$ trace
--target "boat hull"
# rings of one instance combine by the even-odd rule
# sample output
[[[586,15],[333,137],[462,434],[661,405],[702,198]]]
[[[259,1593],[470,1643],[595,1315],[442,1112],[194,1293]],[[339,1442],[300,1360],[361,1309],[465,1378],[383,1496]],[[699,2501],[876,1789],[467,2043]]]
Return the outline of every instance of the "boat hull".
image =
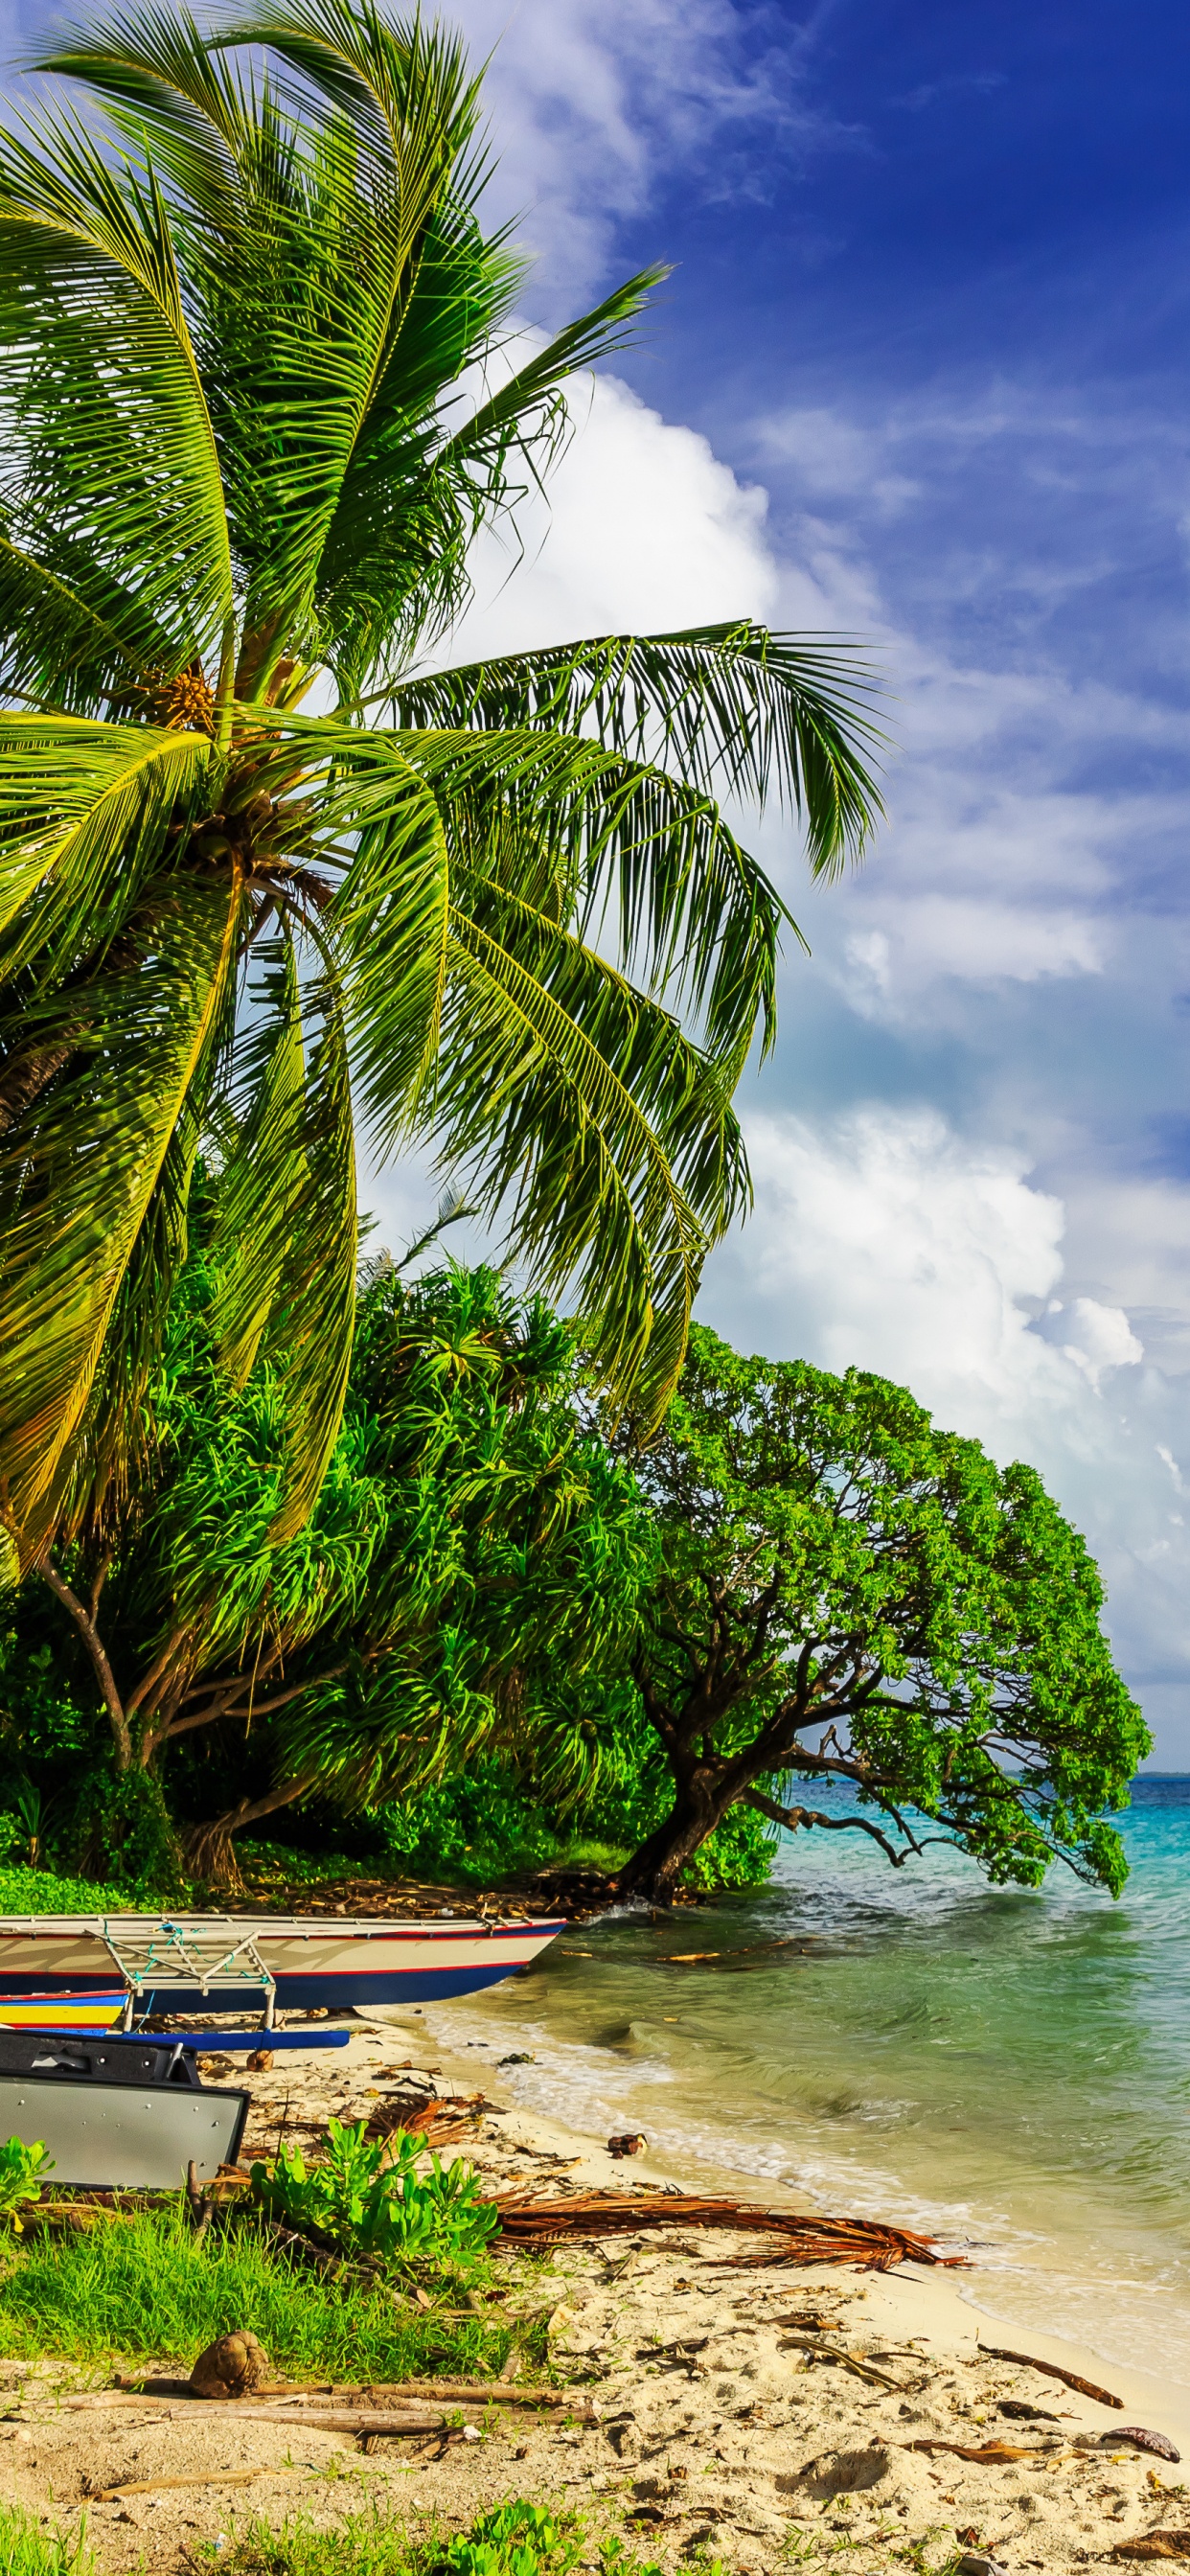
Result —
[[[181,1928],[204,1926],[204,1938],[250,1932],[260,1957],[275,1983],[275,2010],[413,2005],[475,1994],[495,1984],[536,1958],[565,1926],[556,1920],[488,1924],[471,1920],[401,1924],[389,1920],[336,1922],[331,1918],[194,1917],[177,1918]],[[147,1939],[154,1928],[148,1917],[0,1919],[0,1988],[10,1997],[111,1992],[113,1957]],[[151,1970],[137,1976],[137,2010],[168,2009],[170,2013],[240,2010],[253,1999],[251,1985],[242,1974],[188,1983],[172,1971],[155,1987]]]
[[[106,1989],[79,1993],[64,1991],[0,1996],[0,2028],[60,2031],[106,2030],[114,2028],[125,2008],[127,1991],[111,1989],[110,1982]]]
[[[249,2100],[246,2092],[98,2083],[0,2073],[0,2135],[19,2138],[25,2145],[43,2144],[53,2162],[52,2183],[74,2187],[175,2190],[184,2184],[192,2161],[199,2182],[215,2179],[220,2164],[236,2162]]]

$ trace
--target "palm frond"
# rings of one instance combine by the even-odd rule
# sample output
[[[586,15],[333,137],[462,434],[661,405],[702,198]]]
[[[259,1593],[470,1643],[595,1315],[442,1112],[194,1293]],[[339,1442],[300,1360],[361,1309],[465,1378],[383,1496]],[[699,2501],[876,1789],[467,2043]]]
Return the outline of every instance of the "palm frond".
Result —
[[[115,627],[49,565],[0,534],[0,697],[56,703],[70,711],[89,712],[117,691],[144,686],[150,666],[130,650]]]
[[[25,473],[18,494],[35,512],[87,541],[109,570],[136,590],[189,657],[217,651],[234,611],[234,585],[218,450],[187,319],[167,210],[153,175],[114,170],[79,124],[65,114],[30,128],[31,139],[0,135],[0,345],[7,353],[5,403],[9,457]]]
[[[140,726],[107,725],[78,718],[0,714],[0,989],[31,969],[43,980],[62,982],[87,957],[100,956],[128,917],[147,875],[159,860],[173,809],[192,803],[207,773],[212,747],[204,736]]]
[[[812,873],[831,877],[846,857],[859,857],[883,808],[867,762],[883,742],[869,711],[879,685],[870,665],[844,639],[776,633],[747,619],[655,636],[604,636],[400,680],[390,700],[400,723],[415,726],[584,730],[627,758],[671,769],[702,793],[763,806],[772,798],[805,822]]]
[[[242,897],[237,887],[170,881],[146,891],[137,918],[131,963],[92,984],[86,995],[54,996],[32,1013],[33,1033],[46,1043],[61,1035],[74,1041],[69,1065],[47,1100],[9,1130],[0,1159],[0,1228],[5,1246],[5,1295],[0,1314],[0,1490],[26,1564],[35,1559],[53,1527],[74,1439],[84,1415],[109,1324],[191,1091],[200,1081],[234,986]]]
[[[545,728],[362,734],[311,720],[297,737],[338,762],[331,806],[340,833],[358,833],[358,851],[335,913],[367,979],[388,948],[387,916],[401,878],[398,858],[415,778],[433,799],[455,854],[560,923],[576,927],[604,910],[609,883],[619,894],[616,938],[621,964],[696,1012],[709,1051],[740,1068],[759,1022],[766,1048],[773,1034],[777,940],[786,911],[766,876],[736,840],[711,798],[654,766],[604,749],[596,739]],[[380,1090],[365,1070],[362,1098],[389,1142],[395,1142],[404,1112],[395,1101],[387,1124]]]
[[[633,324],[654,289],[670,273],[665,266],[652,266],[627,280],[587,314],[574,321],[507,378],[450,437],[442,452],[442,463],[503,482],[510,453],[526,454],[539,445],[552,454],[566,431],[563,386],[568,379],[630,343]]]
[[[188,9],[141,0],[141,5],[118,10],[90,24],[65,25],[61,40],[30,55],[30,69],[79,80],[105,102],[114,128],[141,157],[147,154],[185,202],[225,234],[238,228],[245,172],[255,163],[260,103],[250,70],[225,60]]]
[[[283,1485],[269,1543],[291,1536],[312,1509],[339,1426],[352,1342],[357,1246],[354,1137],[342,1001],[327,965],[304,1000],[291,936],[284,936],[258,980],[238,1080],[245,1107],[222,1171],[211,1251],[219,1283],[208,1314],[226,1381],[238,1390],[248,1378],[267,1330],[281,1359],[287,1439]]]

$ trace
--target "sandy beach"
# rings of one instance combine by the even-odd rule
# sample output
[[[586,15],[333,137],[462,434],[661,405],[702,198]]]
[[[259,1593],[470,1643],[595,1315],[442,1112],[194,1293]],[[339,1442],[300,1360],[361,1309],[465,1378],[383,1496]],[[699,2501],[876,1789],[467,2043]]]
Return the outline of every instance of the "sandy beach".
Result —
[[[89,2390],[59,2364],[5,2366],[8,2405],[0,2430],[0,2477],[5,2495],[63,2522],[85,2510],[89,2539],[105,2568],[173,2570],[259,2512],[276,2524],[300,2510],[324,2525],[375,2502],[456,2528],[501,2496],[519,2494],[581,2512],[592,2541],[617,2533],[644,2559],[674,2568],[705,2553],[736,2575],[839,2558],[860,2575],[895,2566],[1065,2570],[1141,2558],[1190,2555],[1190,2542],[1154,2546],[1149,2534],[1190,2531],[1181,2467],[1124,2439],[1125,2428],[1147,2428],[1190,2459],[1190,2397],[1158,2376],[1120,2370],[1083,2348],[1013,2328],[964,2299],[962,2272],[905,2266],[891,2276],[787,2263],[741,2268],[758,2239],[656,2225],[657,2188],[687,2181],[541,2117],[498,2107],[475,2115],[463,2152],[495,2186],[554,2192],[609,2185],[639,2200],[639,2226],[595,2244],[564,2245],[534,2264],[496,2256],[509,2312],[549,2315],[549,2348],[559,2373],[594,2406],[590,2423],[509,2410],[472,2440],[359,2443],[349,2435],[243,2420],[231,2411]],[[431,2074],[417,2017],[356,2024],[347,2050],[276,2056],[272,2069],[249,2077],[254,2101],[245,2153],[269,2152],[281,2131],[310,2145],[329,2116],[366,2117],[425,2076],[442,2096],[474,2097],[476,2059],[435,2049]],[[1013,2347],[1109,2389],[1122,2405],[1099,2404],[1025,2361],[984,2357],[988,2346]],[[100,2503],[100,2489],[131,2482],[147,2491]],[[207,2062],[207,2081],[233,2081],[229,2065]],[[202,2481],[153,2491],[154,2477]],[[1000,2458],[963,2458],[996,2443]]]

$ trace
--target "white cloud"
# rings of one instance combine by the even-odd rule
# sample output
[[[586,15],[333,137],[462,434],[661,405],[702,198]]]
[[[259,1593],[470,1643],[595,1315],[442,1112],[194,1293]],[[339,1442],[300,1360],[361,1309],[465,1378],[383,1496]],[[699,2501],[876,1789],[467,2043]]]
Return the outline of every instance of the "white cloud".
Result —
[[[1034,1331],[1024,1301],[1048,1299],[1062,1277],[1060,1201],[1028,1186],[1024,1158],[994,1147],[972,1150],[931,1107],[895,1111],[877,1104],[820,1125],[798,1117],[750,1117],[746,1126],[757,1200],[725,1294],[722,1254],[712,1266],[710,1295],[718,1312],[739,1293],[746,1273],[748,1320],[768,1333],[757,1346],[775,1354],[795,1349],[836,1371],[856,1363],[905,1382],[949,1426],[973,1431],[1008,1456],[1032,1407],[1085,1393],[1081,1373]]]
[[[849,933],[844,945],[846,987],[859,1008],[867,1010],[913,1007],[922,991],[943,976],[984,984],[1006,980],[1032,983],[1047,977],[1101,973],[1105,964],[1106,927],[1072,910],[1056,911],[1033,905],[1011,906],[971,895],[954,899],[940,893],[881,904],[879,898],[864,908],[889,922],[890,928]]]
[[[765,535],[767,500],[763,490],[744,488],[698,432],[666,422],[613,376],[595,378],[587,402],[576,404],[575,434],[549,482],[547,502],[534,495],[518,512],[521,561],[507,536],[484,535],[471,558],[476,598],[450,639],[450,661],[588,634],[661,630],[740,615],[773,616],[779,579]]]
[[[755,435],[758,452],[765,461],[794,467],[801,489],[813,499],[851,499],[869,503],[884,515],[893,515],[921,494],[921,484],[913,478],[887,467],[889,442],[886,432],[855,423],[826,407],[789,408],[758,423]]]
[[[1065,1355],[1081,1367],[1097,1393],[1105,1371],[1139,1364],[1145,1356],[1143,1345],[1134,1333],[1124,1309],[1106,1306],[1091,1298],[1083,1296],[1075,1299],[1071,1307],[1062,1346]]]
[[[744,1233],[711,1257],[697,1311],[740,1346],[779,1357],[801,1355],[836,1372],[856,1364],[908,1385],[941,1425],[980,1439],[1002,1463],[1019,1456],[1033,1463],[1088,1539],[1108,1581],[1108,1624],[1127,1672],[1158,1689],[1166,1759],[1190,1757],[1190,1537],[1169,1493],[1182,1491],[1175,1457],[1190,1445],[1190,1387],[1145,1365],[1142,1344],[1126,1312],[1089,1297],[1061,1300],[1064,1207],[1033,1184],[1023,1155],[964,1140],[936,1110],[878,1105],[828,1118],[755,1117],[746,1122],[757,1203]]]

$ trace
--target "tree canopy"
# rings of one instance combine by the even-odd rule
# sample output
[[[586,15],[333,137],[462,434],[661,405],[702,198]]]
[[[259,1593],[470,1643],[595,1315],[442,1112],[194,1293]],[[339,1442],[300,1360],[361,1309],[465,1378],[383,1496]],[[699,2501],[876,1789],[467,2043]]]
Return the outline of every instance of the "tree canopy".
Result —
[[[140,1411],[187,1249],[186,1201],[199,1152],[222,1170],[212,1318],[224,1384],[242,1390],[261,1351],[284,1384],[285,1452],[269,1543],[301,1531],[335,1450],[351,1362],[357,1258],[356,1159],[424,1138],[544,1289],[577,1305],[605,1383],[655,1418],[675,1381],[704,1252],[748,1200],[748,1172],[731,1096],[752,1043],[771,1044],[782,899],[724,817],[723,799],[801,817],[811,871],[827,878],[861,848],[877,809],[864,672],[845,644],[771,633],[747,618],[646,639],[609,635],[451,670],[431,666],[466,595],[469,543],[544,475],[567,430],[566,379],[621,346],[659,271],[642,272],[542,347],[513,328],[522,270],[504,234],[483,230],[479,88],[456,41],[422,18],[391,22],[371,0],[262,0],[214,32],[166,0],[138,0],[63,36],[38,64],[66,87],[0,138],[0,335],[5,462],[0,506],[0,1064],[0,1512],[25,1567],[135,1480]]]
[[[780,1827],[865,1834],[897,1867],[939,1839],[967,1853],[994,1881],[1037,1885],[1054,1857],[1118,1893],[1124,1856],[1109,1820],[1150,1741],[1103,1638],[1101,1582],[1087,1550],[1028,1467],[999,1468],[975,1442],[938,1431],[907,1392],[876,1377],[745,1358],[696,1327],[678,1391],[648,1453],[601,1428],[574,1328],[488,1270],[433,1269],[411,1285],[386,1257],[364,1271],[344,1420],[310,1522],[287,1538],[274,1527],[285,1452],[285,1379],[261,1359],[240,1396],[227,1398],[210,1332],[211,1276],[200,1245],[183,1274],[147,1399],[148,1440],[136,1493],[20,1587],[0,1654],[0,1721],[12,1767],[39,1789],[69,1769],[75,1801],[130,1858],[176,1829],[199,1875],[234,1883],[233,1834],[299,1803],[368,1816],[396,1853],[417,1840],[417,1815],[445,1853],[470,1839],[450,1817],[499,1812],[527,1840],[574,1828],[624,1850],[621,1890],[664,1900],[683,1876],[758,1875]],[[87,1828],[60,1815],[58,1844],[77,1863]],[[815,1803],[790,1804],[796,1782],[814,1785]]]
[[[232,1833],[311,1795],[349,1809],[410,1795],[505,1743],[536,1744],[538,1790],[559,1800],[599,1770],[598,1736],[575,1719],[589,1677],[624,1671],[653,1540],[632,1476],[581,1423],[570,1400],[576,1368],[574,1334],[537,1299],[518,1301],[491,1270],[434,1270],[411,1287],[384,1261],[363,1282],[344,1421],[312,1517],[299,1533],[278,1540],[274,1521],[285,1450],[284,1385],[265,1362],[229,1403],[209,1343],[207,1265],[197,1254],[171,1307],[166,1349],[147,1393],[152,1439],[141,1480],[118,1525],[87,1533],[23,1587],[7,1677],[10,1753],[36,1769],[49,1675],[40,1653],[46,1639],[59,1691],[55,1732],[87,1750],[101,1780],[110,1770],[101,1735],[109,1727],[116,1771],[162,1784],[200,1876],[234,1877]],[[569,1718],[552,1754],[545,1749],[559,1697]],[[29,1599],[49,1592],[58,1606],[48,1627]],[[136,1816],[137,1798],[116,1788],[112,1826],[117,1841],[122,1800]],[[232,1793],[221,1814],[200,1812]]]
[[[1100,1623],[1104,1590],[1090,1553],[1027,1465],[999,1468],[977,1442],[937,1430],[907,1390],[855,1369],[838,1379],[803,1363],[741,1357],[707,1328],[695,1327],[678,1392],[638,1471],[664,1554],[634,1662],[643,1708],[673,1774],[673,1809],[627,1865],[625,1891],[663,1895],[707,1833],[741,1800],[780,1826],[864,1832],[898,1865],[933,1840],[949,1841],[978,1861],[993,1881],[1037,1885],[1054,1857],[1117,1893],[1125,1875],[1122,1846],[1104,1811],[1126,1804],[1127,1785],[1151,1738],[1115,1669]],[[826,1810],[787,1803],[789,1780],[831,1784],[852,1793]]]

